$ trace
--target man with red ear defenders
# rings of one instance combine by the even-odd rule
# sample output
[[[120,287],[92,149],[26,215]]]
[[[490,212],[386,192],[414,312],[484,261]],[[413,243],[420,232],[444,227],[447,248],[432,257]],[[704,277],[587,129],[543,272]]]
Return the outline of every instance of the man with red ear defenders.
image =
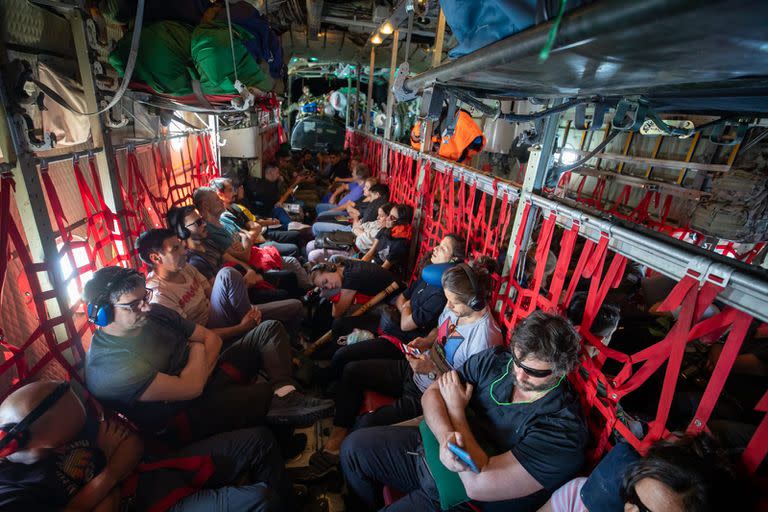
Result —
[[[286,510],[290,497],[278,448],[271,433],[265,428],[246,429],[219,435],[191,445],[179,453],[149,464],[139,464],[142,453],[142,444],[138,436],[117,420],[98,421],[87,413],[83,405],[66,382],[38,381],[22,387],[7,397],[0,406],[0,509],[5,511],[82,510],[116,510],[132,504],[136,510],[212,510],[225,505],[232,510]],[[241,474],[247,472],[255,483],[234,486]]]

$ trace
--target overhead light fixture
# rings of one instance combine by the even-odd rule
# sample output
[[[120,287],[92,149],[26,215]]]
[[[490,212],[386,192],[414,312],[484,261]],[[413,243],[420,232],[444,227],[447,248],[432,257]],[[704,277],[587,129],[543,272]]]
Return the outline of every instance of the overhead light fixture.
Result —
[[[371,43],[375,45],[378,45],[382,43],[382,39],[378,33],[375,33],[371,39]]]
[[[394,30],[392,24],[389,22],[391,21],[387,21],[382,25],[381,29],[381,33],[385,35],[389,35],[393,33]]]

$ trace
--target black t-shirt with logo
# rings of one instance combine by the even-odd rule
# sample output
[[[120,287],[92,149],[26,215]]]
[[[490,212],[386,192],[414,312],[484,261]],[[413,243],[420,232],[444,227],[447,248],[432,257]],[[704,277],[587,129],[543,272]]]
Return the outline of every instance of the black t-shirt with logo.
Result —
[[[106,464],[106,458],[97,445],[98,423],[89,418],[84,428],[74,441],[50,452],[46,458],[32,464],[13,463],[6,460],[0,461],[0,511],[30,512],[62,510],[79,490],[102,471]]]
[[[545,488],[540,491],[524,498],[484,504],[482,510],[516,511],[523,510],[535,510],[546,502],[549,495],[563,484],[577,475],[585,460],[585,450],[589,436],[578,398],[566,378],[554,389],[541,398],[530,403],[521,403],[510,405],[499,405],[495,402],[510,402],[514,388],[509,347],[494,347],[472,356],[459,371],[463,381],[473,383],[474,389],[469,406],[472,412],[468,419],[474,434],[482,444],[489,444],[497,455],[510,451],[531,476]],[[510,372],[502,378],[508,368]],[[490,391],[493,384],[493,398]]]

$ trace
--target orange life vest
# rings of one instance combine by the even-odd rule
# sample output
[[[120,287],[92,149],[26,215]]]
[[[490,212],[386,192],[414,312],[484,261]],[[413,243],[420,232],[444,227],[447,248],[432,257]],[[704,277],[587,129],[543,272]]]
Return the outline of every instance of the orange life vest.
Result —
[[[432,140],[438,147],[438,155],[449,160],[458,161],[463,161],[482,151],[486,141],[482,131],[477,124],[467,112],[460,110],[457,115],[458,116],[453,136],[439,138],[433,135]],[[421,150],[421,128],[419,120],[413,127],[410,134],[410,138],[411,146],[417,150]]]

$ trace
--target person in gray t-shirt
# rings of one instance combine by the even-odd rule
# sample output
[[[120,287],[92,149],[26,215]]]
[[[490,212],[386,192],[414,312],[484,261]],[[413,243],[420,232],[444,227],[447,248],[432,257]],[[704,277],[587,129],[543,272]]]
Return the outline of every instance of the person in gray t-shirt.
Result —
[[[338,450],[343,440],[352,429],[392,424],[416,417],[422,413],[420,399],[423,392],[443,372],[461,367],[471,356],[503,342],[503,336],[486,302],[490,294],[493,259],[481,258],[469,265],[461,264],[451,268],[443,274],[442,283],[447,302],[436,327],[425,336],[417,338],[404,346],[406,359],[373,359],[349,362],[344,368],[341,383],[335,400],[336,406],[333,430],[323,449],[312,455],[305,480],[319,478],[331,471],[339,463]],[[369,390],[398,398],[393,404],[382,407],[357,418],[364,399],[364,393]]]

